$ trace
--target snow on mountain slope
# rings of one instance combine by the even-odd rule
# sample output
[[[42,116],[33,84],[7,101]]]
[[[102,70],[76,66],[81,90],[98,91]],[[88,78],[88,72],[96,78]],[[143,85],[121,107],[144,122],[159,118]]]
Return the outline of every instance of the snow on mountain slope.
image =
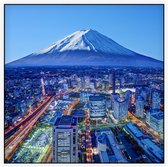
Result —
[[[113,66],[120,66],[143,67],[163,67],[163,62],[137,53],[130,50],[120,45],[111,39],[105,36],[94,30],[88,29],[90,30],[85,30],[77,31],[70,35],[54,43],[54,44],[47,48],[31,54],[18,60],[12,62],[7,65],[12,66],[35,66],[56,65],[80,65]]]
[[[131,51],[121,46],[115,42],[111,39],[105,36],[94,30],[88,29],[90,30],[85,30],[77,31],[74,33],[68,36],[63,39],[58,41],[49,47],[45,49],[39,51],[33,54],[34,55],[42,54],[47,53],[59,52],[70,51],[78,50],[87,51],[93,51],[97,52],[100,51],[106,53],[119,54],[123,54],[134,55],[134,52]]]

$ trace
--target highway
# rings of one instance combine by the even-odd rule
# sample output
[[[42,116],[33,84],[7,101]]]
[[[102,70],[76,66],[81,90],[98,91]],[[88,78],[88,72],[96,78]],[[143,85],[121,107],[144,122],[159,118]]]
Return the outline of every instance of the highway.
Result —
[[[35,110],[28,113],[28,115],[27,115],[20,120],[20,121],[16,123],[12,126],[11,126],[6,129],[5,130],[5,139],[9,138],[11,135],[15,133],[18,129],[32,118],[35,114],[39,112],[41,108],[47,104],[51,97],[49,96],[47,96],[45,100],[45,101],[42,102]]]
[[[21,144],[31,131],[36,124],[39,119],[44,113],[51,103],[54,100],[58,99],[72,91],[72,89],[70,89],[63,93],[59,92],[56,96],[52,96],[54,97],[47,96],[44,102],[38,106],[35,110],[31,112],[25,117],[20,121],[13,126],[12,126],[5,130],[5,135],[7,139],[5,141],[5,159],[9,161],[10,160],[20,144]],[[72,109],[79,103],[80,99],[77,99],[70,104],[70,108],[69,109],[64,111],[65,114],[71,114]],[[49,162],[52,156],[52,153],[51,152],[47,160]]]
[[[18,147],[23,141],[27,136],[32,129],[35,125],[38,120],[44,113],[48,107],[54,99],[54,97],[51,97],[43,107],[43,105],[38,108],[37,110],[39,110],[34,116],[29,119],[30,120],[26,122],[28,123],[23,124],[19,130],[12,135],[5,144],[5,158],[6,160],[10,160],[14,153]]]

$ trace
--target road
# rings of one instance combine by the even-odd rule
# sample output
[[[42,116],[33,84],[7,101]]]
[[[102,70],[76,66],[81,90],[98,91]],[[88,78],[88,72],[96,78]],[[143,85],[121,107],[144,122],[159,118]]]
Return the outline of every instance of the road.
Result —
[[[18,122],[14,124],[6,129],[5,130],[5,139],[9,138],[12,134],[16,132],[20,127],[21,126],[23,125],[32,118],[35,114],[39,112],[39,109],[46,105],[50,99],[52,97],[48,96],[47,96],[43,102],[33,111],[29,112],[28,115],[27,115],[24,117]]]
[[[54,97],[51,97],[49,101],[48,101],[46,105],[39,109],[40,111],[35,114],[26,124],[22,125],[22,127],[15,133],[13,134],[5,144],[5,158],[6,160],[10,160],[14,153],[18,147],[23,141],[27,136],[34,126],[38,120],[44,113],[48,107],[54,99]]]
[[[63,114],[64,115],[71,115],[71,113],[75,106],[80,102],[80,98],[77,99],[69,104],[69,108],[64,111]]]
[[[5,142],[5,159],[9,161],[10,160],[20,144],[21,144],[28,135],[32,129],[36,124],[39,119],[44,113],[51,103],[52,101],[61,97],[72,91],[73,90],[67,90],[67,91],[63,93],[59,93],[55,96],[51,97],[47,96],[46,101],[41,104],[34,111],[30,113],[24,118],[19,122],[17,123],[12,127],[11,127],[5,131],[6,133],[4,134],[8,134],[12,132],[14,128],[14,134],[12,133]],[[77,99],[70,104],[70,108],[66,111],[65,110],[65,114],[71,114],[72,109],[79,103],[80,99]],[[50,158],[46,161],[50,161],[52,153],[49,157]]]
[[[91,133],[90,128],[90,119],[88,111],[85,111],[85,119],[86,133],[86,161],[89,163],[93,161],[93,153],[92,146],[91,135],[90,131]]]
[[[52,145],[51,143],[46,154],[42,160],[42,162],[48,162],[46,163],[51,162],[52,162]]]
[[[142,127],[155,138],[158,143],[161,139],[160,136],[157,132],[150,128],[144,123],[141,121],[130,112],[128,112],[128,115],[132,122],[134,122],[134,123],[138,125],[136,126]]]

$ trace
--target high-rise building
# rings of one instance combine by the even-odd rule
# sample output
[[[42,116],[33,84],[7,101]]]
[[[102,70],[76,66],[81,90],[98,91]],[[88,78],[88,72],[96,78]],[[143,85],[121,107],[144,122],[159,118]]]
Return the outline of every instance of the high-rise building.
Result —
[[[80,94],[80,101],[83,102],[87,103],[89,100],[90,93],[86,91],[81,91]]]
[[[103,96],[94,95],[89,97],[89,102],[90,116],[93,117],[104,117],[106,113],[106,107],[105,100]]]
[[[41,83],[42,91],[42,95],[45,96],[45,92],[44,81],[42,77],[41,79]]]
[[[136,108],[135,115],[138,117],[143,118],[144,114],[144,100],[142,96],[137,96],[136,99]]]
[[[85,79],[83,75],[81,78],[81,89],[85,89]]]
[[[85,88],[90,88],[90,76],[85,76]]]
[[[68,90],[68,84],[67,83],[63,83],[63,90]]]
[[[156,91],[155,90],[152,94],[152,109],[160,109],[160,105],[161,101],[160,94]]]
[[[114,98],[117,98],[121,96],[118,94],[113,94],[112,92],[111,97],[112,110],[114,110]]]
[[[117,96],[113,98],[114,102],[114,110],[113,115],[116,120],[120,121],[126,118],[127,118],[128,114],[128,98],[123,96],[122,97]]]
[[[113,94],[115,94],[115,71],[113,71]]]
[[[145,87],[140,86],[142,87],[138,86],[140,87],[136,87],[136,98],[138,96],[142,96],[144,100],[144,105],[149,105],[151,102],[151,97],[150,88],[145,86]]]
[[[53,148],[52,152],[53,156],[52,160],[53,162],[62,163],[67,163],[74,162],[72,163],[78,162],[78,133],[77,122],[77,118],[73,117],[69,115],[65,115],[57,119],[53,127],[53,141],[52,148]]]
[[[132,95],[133,95],[132,91],[128,90],[125,92],[125,96],[128,98],[128,102],[129,106],[130,106],[132,102]]]
[[[111,72],[109,75],[109,84],[112,84],[113,80],[113,74]]]
[[[109,91],[109,83],[107,81],[103,81],[102,84],[102,89],[107,91],[108,89]]]
[[[146,103],[147,99],[147,89],[146,88],[142,89],[142,90],[140,94],[143,98],[145,103]]]
[[[67,80],[68,88],[72,88],[72,83],[71,78],[68,78]]]
[[[150,127],[159,133],[163,134],[163,120],[164,116],[162,111],[157,114],[151,114],[150,123]]]
[[[140,95],[142,90],[142,87],[136,87],[136,97]]]
[[[90,83],[90,87],[89,85],[90,89],[94,90],[95,88],[95,83],[96,82],[92,81]]]
[[[153,129],[159,133],[163,133],[163,120],[164,116],[163,112],[158,109],[152,109],[148,111],[146,117],[146,123]]]

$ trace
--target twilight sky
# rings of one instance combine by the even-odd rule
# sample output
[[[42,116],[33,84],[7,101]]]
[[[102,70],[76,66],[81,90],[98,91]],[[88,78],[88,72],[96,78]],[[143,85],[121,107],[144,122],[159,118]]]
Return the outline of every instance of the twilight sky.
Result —
[[[5,63],[24,57],[32,53],[47,47],[56,41],[61,39],[78,30],[87,29],[93,29],[107,36],[123,46],[138,53],[155,58],[159,60],[163,60],[163,5],[5,5]]]

